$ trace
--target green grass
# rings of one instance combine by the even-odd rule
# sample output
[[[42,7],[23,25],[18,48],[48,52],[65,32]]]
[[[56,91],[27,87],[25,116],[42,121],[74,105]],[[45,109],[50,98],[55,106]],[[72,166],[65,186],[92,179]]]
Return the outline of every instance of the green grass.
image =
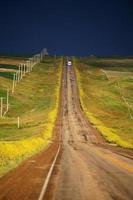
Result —
[[[13,79],[14,72],[4,71],[2,72],[0,71],[0,77],[9,78],[9,79]],[[2,64],[1,64],[0,65],[0,69],[2,68],[6,70],[6,69],[9,70],[7,69],[16,70],[18,69],[18,66],[14,65]]]
[[[0,64],[0,68],[9,69],[13,69],[17,70],[18,68],[18,66],[14,65],[2,64]]]
[[[9,78],[9,79],[13,79],[13,74],[15,73],[11,72],[0,72],[0,77]]]
[[[129,59],[125,58],[121,59],[103,58],[89,58],[85,57],[87,58],[81,58],[80,61],[85,64],[89,65],[90,67],[97,68],[102,68],[108,70],[123,71],[129,71],[133,72],[133,59]]]
[[[9,106],[9,111],[4,118],[0,118],[0,175],[2,175],[17,165],[23,160],[39,151],[43,148],[47,146],[52,136],[52,131],[57,112],[59,93],[61,73],[62,58],[58,57],[57,60],[57,67],[54,67],[53,63],[54,61],[54,57],[47,57],[45,62],[35,65],[33,71],[30,75],[26,75],[22,80],[17,86],[13,95],[11,92],[12,85],[12,81],[10,78],[2,77],[0,79],[0,96],[6,97],[6,92],[7,88],[10,89]],[[20,118],[20,129],[17,128],[17,119],[18,115]],[[3,102],[6,104],[6,101]]]
[[[3,140],[17,140],[23,138],[31,137],[31,136],[39,133],[44,127],[47,122],[47,115],[50,110],[52,110],[55,105],[56,101],[56,96],[55,91],[57,86],[58,80],[58,68],[54,69],[52,59],[51,57],[51,64],[42,63],[35,66],[33,73],[30,74],[32,75],[27,75],[17,86],[15,92],[15,94],[10,96],[9,101],[10,99],[10,108],[8,113],[7,114],[5,120],[4,118],[5,125],[3,124],[3,120],[0,120],[0,127],[1,125],[0,134],[0,139]],[[16,126],[17,118],[19,115],[20,117],[20,128],[19,132]],[[6,92],[3,91],[3,96],[5,97],[6,96]],[[9,79],[8,81],[12,86],[12,83]],[[58,64],[60,62],[59,58],[58,60]],[[49,59],[48,58],[48,63],[50,63]],[[7,77],[6,75],[3,77]],[[8,122],[8,127],[7,125]]]
[[[79,86],[81,103],[84,110],[89,119],[96,125],[98,129],[106,139],[110,142],[116,143],[120,146],[127,147],[133,147],[133,119],[130,119],[130,115],[127,107],[125,103],[122,98],[122,94],[126,99],[130,106],[130,111],[133,117],[133,78],[126,76],[127,77],[119,76],[119,72],[114,80],[112,77],[108,80],[105,74],[100,70],[106,68],[106,70],[121,71],[132,72],[133,68],[133,59],[122,59],[116,60],[109,58],[110,59],[98,58],[79,58],[81,59],[76,59],[75,64],[77,72]],[[117,85],[118,80],[121,88],[121,92]],[[126,69],[123,67],[126,66]],[[116,137],[115,139],[114,134]]]

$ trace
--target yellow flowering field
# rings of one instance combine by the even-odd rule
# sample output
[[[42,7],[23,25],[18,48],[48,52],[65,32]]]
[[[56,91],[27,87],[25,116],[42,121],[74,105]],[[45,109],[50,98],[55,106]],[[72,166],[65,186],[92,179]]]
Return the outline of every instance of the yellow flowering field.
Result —
[[[43,63],[39,64],[35,67],[35,71],[31,76],[27,77],[23,83],[18,86],[16,93],[12,99],[12,105],[15,101],[15,106],[17,102],[18,104],[17,110],[15,113],[11,107],[10,112],[4,119],[0,119],[0,124],[2,128],[0,131],[0,176],[1,176],[11,169],[17,166],[21,162],[25,159],[33,155],[38,152],[44,148],[46,148],[52,136],[52,132],[57,114],[59,98],[59,93],[61,80],[62,68],[62,64],[63,60],[61,57],[57,59],[57,63],[56,70],[51,57],[49,60]],[[32,101],[29,101],[29,94],[32,95],[32,89],[27,90],[27,94],[26,91],[25,86],[27,79],[31,79],[30,82],[29,87],[35,87],[36,83],[34,83],[34,73],[35,73],[35,77],[39,76],[41,80],[41,75],[45,82],[45,86],[43,83],[43,79],[40,83],[39,90],[43,90],[43,87],[45,87],[45,95],[41,94],[40,93],[38,98],[42,108],[34,98],[34,96]],[[29,112],[22,113],[22,124],[20,124],[20,129],[17,129],[15,124],[16,122],[15,116],[17,111],[23,110],[23,103],[27,102],[28,100],[30,104],[31,113]],[[49,95],[50,106],[47,102],[43,104],[40,102],[45,100]],[[7,123],[11,132],[8,138]],[[38,95],[38,90],[37,85],[34,90]],[[20,98],[22,90],[23,97],[23,102]],[[36,133],[32,134],[32,129]],[[54,84],[51,83],[54,78]],[[51,87],[51,91],[48,90],[49,87]],[[23,92],[25,88],[25,96]],[[40,69],[40,71],[37,75],[37,73]],[[37,84],[39,85],[39,80]],[[21,101],[21,104],[18,102]],[[22,103],[22,108],[21,106]],[[29,125],[30,122],[30,127]]]

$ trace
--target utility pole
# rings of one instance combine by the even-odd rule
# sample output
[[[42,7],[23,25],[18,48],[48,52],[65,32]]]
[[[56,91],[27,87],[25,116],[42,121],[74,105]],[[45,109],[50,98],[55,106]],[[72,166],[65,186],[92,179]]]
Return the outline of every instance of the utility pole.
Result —
[[[34,57],[34,65],[37,63],[36,58],[36,54]]]
[[[33,59],[32,57],[31,59],[31,69],[32,69],[34,64]],[[29,73],[29,68],[28,71]]]
[[[28,63],[30,64],[27,64],[26,71],[27,74],[28,72],[28,67],[31,66],[31,60],[30,57]]]
[[[24,71],[23,69],[23,74],[25,77],[26,69],[26,64],[23,65]]]
[[[13,80],[12,89],[12,93],[14,93],[15,83],[16,85],[15,80],[15,76],[16,76],[16,81],[17,79],[17,72],[16,75],[14,74],[13,75]]]
[[[21,68],[21,80],[23,76],[23,64],[20,64]]]
[[[31,63],[32,67],[34,63],[33,61],[33,58],[31,58]]]
[[[1,100],[1,112],[0,113],[2,118],[3,114],[3,97],[0,98]]]
[[[17,81],[19,84],[19,72],[17,72]]]
[[[25,75],[27,70],[28,64],[28,60],[26,61],[25,70]]]
[[[14,86],[16,86],[17,82],[17,71],[14,75],[15,81]]]
[[[9,107],[9,89],[7,89],[7,104],[6,109],[8,113]]]
[[[45,56],[49,55],[48,54],[48,52],[46,48],[45,47],[42,51],[43,58],[44,60]]]
[[[21,68],[19,64],[18,78],[18,83],[20,81],[21,77]]]

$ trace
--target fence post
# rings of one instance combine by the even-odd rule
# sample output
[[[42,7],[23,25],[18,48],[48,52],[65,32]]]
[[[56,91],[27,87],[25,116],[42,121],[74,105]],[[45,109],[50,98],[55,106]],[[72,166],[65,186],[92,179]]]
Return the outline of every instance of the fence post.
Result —
[[[12,93],[14,93],[15,83],[15,74],[13,74],[13,82],[12,89]],[[16,74],[16,81],[17,79],[17,72]]]
[[[9,107],[9,89],[7,89],[7,109],[6,109],[8,113]]]
[[[2,118],[3,114],[3,97],[0,98],[1,100],[1,112],[0,113]]]

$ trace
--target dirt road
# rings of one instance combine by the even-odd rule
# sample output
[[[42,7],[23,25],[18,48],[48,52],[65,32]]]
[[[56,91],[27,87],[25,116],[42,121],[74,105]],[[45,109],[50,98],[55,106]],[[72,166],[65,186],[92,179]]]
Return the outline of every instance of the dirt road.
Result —
[[[44,196],[44,200],[111,200],[109,199],[118,200],[129,200],[133,199],[133,160],[119,154],[123,154],[122,149],[116,153],[112,146],[110,151],[110,148],[104,144],[104,142],[97,131],[89,124],[80,108],[78,99],[76,82],[73,68],[64,66],[63,69],[63,73],[60,108],[54,131],[55,133],[52,143],[48,149],[43,151],[22,163],[19,167],[0,179],[0,200],[38,200],[44,182],[59,145],[60,139],[59,140],[60,131],[62,136],[62,148],[57,161],[45,195]]]
[[[62,129],[63,151],[61,159],[58,161],[51,179],[44,199],[63,200],[109,200],[113,199],[118,200],[129,200],[133,199],[133,161],[125,157],[112,152],[111,150],[104,148],[99,145],[100,139],[93,128],[87,123],[81,111],[78,103],[78,99],[76,83],[73,68],[64,66],[64,80],[63,85],[64,91],[63,100],[62,125]]]

